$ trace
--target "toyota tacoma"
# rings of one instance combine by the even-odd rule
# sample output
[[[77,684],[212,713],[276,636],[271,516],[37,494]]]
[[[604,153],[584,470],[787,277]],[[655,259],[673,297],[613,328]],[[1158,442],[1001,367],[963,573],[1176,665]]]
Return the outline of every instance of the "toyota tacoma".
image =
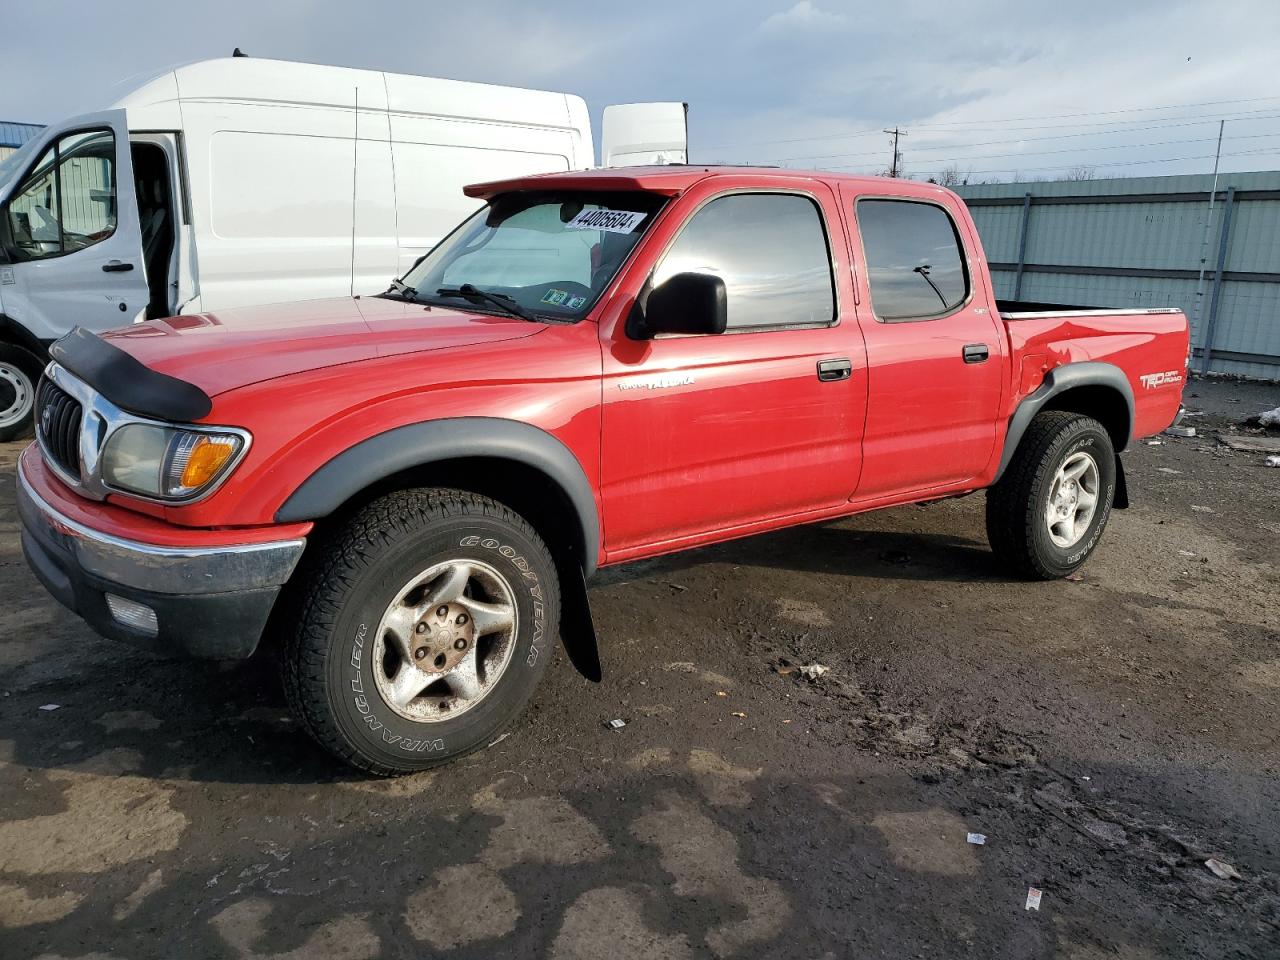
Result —
[[[303,726],[335,756],[370,773],[391,774],[427,768],[489,743],[529,700],[559,641],[582,674],[601,676],[585,583],[599,568],[803,523],[985,490],[987,534],[996,557],[1013,576],[1054,580],[1074,573],[1097,547],[1111,510],[1128,505],[1120,451],[1176,421],[1187,371],[1188,325],[1179,309],[1102,309],[997,301],[977,233],[961,199],[940,186],[897,180],[745,168],[674,166],[547,174],[468,187],[481,207],[382,295],[157,319],[99,336],[78,329],[57,343],[37,392],[37,439],[19,458],[19,498],[25,556],[46,589],[104,636],[179,655],[243,659],[264,643],[277,646],[289,700]]]

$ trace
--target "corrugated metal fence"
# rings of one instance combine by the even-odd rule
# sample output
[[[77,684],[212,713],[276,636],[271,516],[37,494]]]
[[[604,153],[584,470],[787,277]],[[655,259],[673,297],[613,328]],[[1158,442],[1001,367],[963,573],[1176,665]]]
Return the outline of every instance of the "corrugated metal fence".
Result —
[[[1211,217],[1208,210],[1211,175],[1079,181],[970,185],[957,188],[972,212],[987,254],[998,298],[1102,307],[1180,307],[1191,318],[1195,369],[1280,379],[1280,172],[1221,173]],[[1197,291],[1202,255],[1205,261],[1203,295],[1197,312]]]
[[[42,127],[38,125],[0,121],[0,160],[4,159],[15,151],[30,138],[40,131]]]

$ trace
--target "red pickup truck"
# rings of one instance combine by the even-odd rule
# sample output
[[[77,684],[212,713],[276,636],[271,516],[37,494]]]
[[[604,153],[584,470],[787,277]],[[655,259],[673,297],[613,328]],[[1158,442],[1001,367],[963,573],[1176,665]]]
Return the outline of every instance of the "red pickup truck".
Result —
[[[1178,309],[1101,310],[996,302],[978,237],[963,202],[945,188],[905,181],[759,169],[676,166],[541,175],[467,188],[485,204],[380,297],[304,303],[154,320],[97,337],[79,330],[56,344],[37,397],[37,441],[19,459],[19,499],[27,561],[52,594],[106,636],[200,657],[245,658],[262,642],[281,643],[285,685],[299,719],[322,745],[350,764],[380,775],[422,769],[486,744],[531,697],[559,634],[574,665],[593,680],[601,674],[584,581],[601,567],[791,525],[986,489],[989,542],[1013,575],[1049,579],[1075,572],[1095,548],[1112,508],[1128,504],[1119,450],[1174,423],[1187,371],[1188,324]]]

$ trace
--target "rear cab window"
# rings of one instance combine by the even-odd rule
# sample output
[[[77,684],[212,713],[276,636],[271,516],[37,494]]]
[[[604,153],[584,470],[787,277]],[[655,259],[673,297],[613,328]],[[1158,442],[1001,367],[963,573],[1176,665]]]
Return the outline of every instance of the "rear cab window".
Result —
[[[855,212],[863,249],[873,309],[878,321],[897,322],[935,319],[954,312],[969,299],[971,284],[959,232],[950,214],[941,206],[930,201],[889,198],[861,198],[856,203]]]
[[[817,201],[801,193],[745,192],[721,195],[706,202],[687,220],[653,272],[651,284],[654,289],[676,274],[693,272],[717,275],[725,282],[727,297],[727,331],[833,324],[836,317],[835,282],[827,231]]]

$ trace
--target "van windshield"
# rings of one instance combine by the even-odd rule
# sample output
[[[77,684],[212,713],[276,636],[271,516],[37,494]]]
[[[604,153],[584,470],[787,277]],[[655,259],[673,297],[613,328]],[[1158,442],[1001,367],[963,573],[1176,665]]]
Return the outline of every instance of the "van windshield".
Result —
[[[564,320],[581,319],[597,300],[665,203],[666,197],[644,192],[557,191],[498,195],[447,237],[402,279],[416,300],[427,303],[458,304],[458,289],[466,286],[513,303],[531,315]],[[467,302],[480,310],[503,312],[473,296]]]

